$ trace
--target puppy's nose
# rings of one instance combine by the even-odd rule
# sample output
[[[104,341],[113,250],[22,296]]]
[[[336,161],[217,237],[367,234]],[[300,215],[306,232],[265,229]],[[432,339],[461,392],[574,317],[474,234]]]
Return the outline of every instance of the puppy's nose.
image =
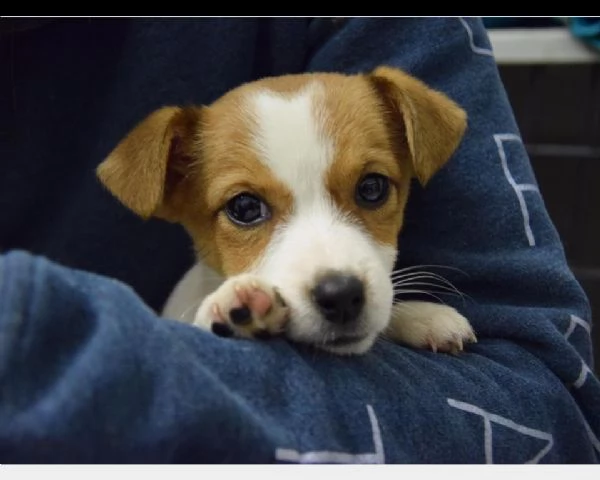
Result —
[[[360,279],[353,275],[337,273],[330,273],[320,278],[311,292],[313,300],[326,320],[338,324],[344,324],[349,323],[357,319],[362,310],[365,300],[363,283]]]

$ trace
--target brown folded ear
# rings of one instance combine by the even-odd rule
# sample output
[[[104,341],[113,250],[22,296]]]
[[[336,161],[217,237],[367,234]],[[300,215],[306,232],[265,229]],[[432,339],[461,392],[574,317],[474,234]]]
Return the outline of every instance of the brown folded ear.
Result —
[[[404,131],[412,159],[412,163],[415,175],[423,186],[446,163],[459,145],[467,125],[466,112],[445,95],[428,87],[422,82],[398,69],[387,67],[379,67],[367,76],[396,120],[404,122]]]
[[[127,207],[142,217],[158,216],[169,219],[169,200],[178,184],[185,178],[196,155],[194,137],[199,128],[200,108],[163,107],[150,115],[135,127],[117,146],[113,151],[97,168],[97,175],[104,185]]]

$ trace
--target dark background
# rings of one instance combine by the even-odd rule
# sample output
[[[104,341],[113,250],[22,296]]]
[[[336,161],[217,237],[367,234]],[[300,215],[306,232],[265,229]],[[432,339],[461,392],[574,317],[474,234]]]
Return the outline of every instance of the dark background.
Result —
[[[512,105],[525,143],[547,208],[564,244],[566,255],[571,268],[588,295],[591,304],[593,318],[597,318],[600,313],[600,189],[598,185],[600,181],[600,64],[584,64],[580,65],[499,65],[500,73]],[[596,371],[600,371],[600,333],[597,328],[592,328]]]

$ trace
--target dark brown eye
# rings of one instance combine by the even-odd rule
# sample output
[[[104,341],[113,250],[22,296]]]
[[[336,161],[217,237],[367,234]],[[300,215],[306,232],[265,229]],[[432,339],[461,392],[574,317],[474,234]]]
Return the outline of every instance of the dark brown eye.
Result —
[[[387,200],[389,196],[389,178],[383,175],[372,173],[364,176],[357,184],[355,192],[355,200],[358,205],[363,208],[372,209],[376,208],[384,204]]]
[[[225,212],[228,217],[233,223],[244,226],[251,226],[259,224],[269,219],[271,214],[268,206],[261,199],[254,195],[247,193],[241,193],[230,199],[225,206]]]

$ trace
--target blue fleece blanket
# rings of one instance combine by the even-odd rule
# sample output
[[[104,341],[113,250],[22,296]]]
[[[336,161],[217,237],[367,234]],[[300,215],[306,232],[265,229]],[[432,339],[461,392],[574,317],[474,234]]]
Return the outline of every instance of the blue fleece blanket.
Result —
[[[0,104],[4,134],[0,139],[0,163],[0,274],[0,462],[256,462],[573,463],[597,462],[600,457],[600,383],[592,372],[589,303],[567,266],[561,244],[545,209],[514,120],[481,21],[473,19],[362,19],[344,21],[310,20],[96,21],[59,21],[2,40],[4,58],[12,70],[0,80],[12,92],[11,101]],[[162,103],[208,102],[235,85],[261,75],[301,71],[365,71],[381,63],[401,67],[451,96],[469,112],[469,132],[453,160],[424,190],[414,186],[400,243],[399,266],[426,264],[451,266],[445,274],[468,298],[443,298],[471,319],[480,341],[459,357],[410,349],[381,341],[364,357],[340,358],[278,340],[259,342],[221,338],[182,324],[158,318],[150,307],[160,307],[173,283],[191,262],[187,240],[178,227],[135,219],[98,186],[92,171],[134,122]]]

